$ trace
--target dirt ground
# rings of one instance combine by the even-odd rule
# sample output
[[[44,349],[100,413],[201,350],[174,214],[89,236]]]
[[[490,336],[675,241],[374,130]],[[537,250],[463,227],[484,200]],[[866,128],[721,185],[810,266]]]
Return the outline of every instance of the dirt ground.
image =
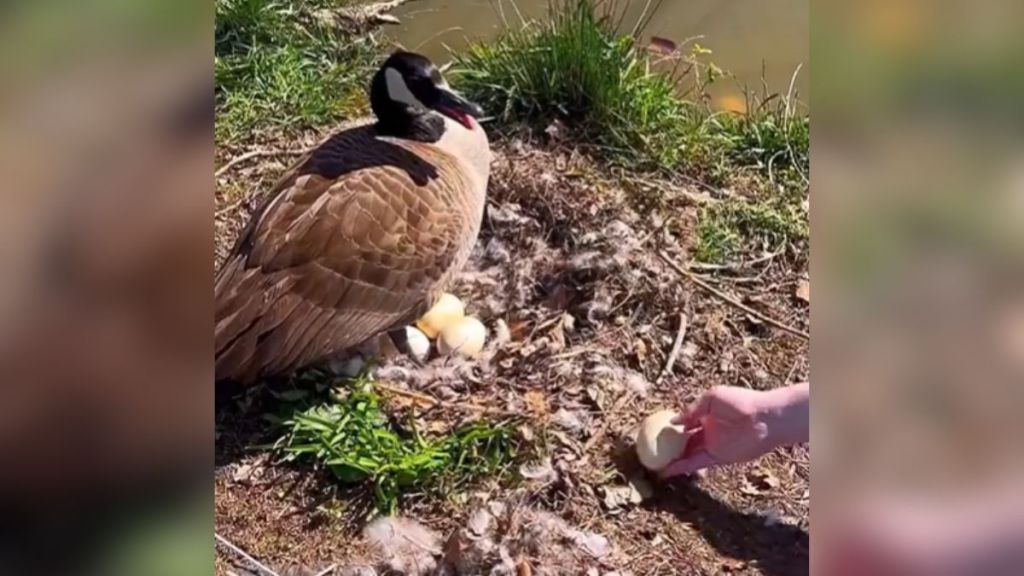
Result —
[[[556,143],[509,137],[496,145],[487,213],[471,262],[452,289],[488,327],[492,337],[487,353],[477,362],[451,364],[440,358],[419,369],[398,358],[377,368],[376,378],[444,401],[446,406],[428,410],[396,395],[390,408],[397,413],[413,410],[426,429],[436,431],[485,414],[459,406],[470,404],[511,412],[529,456],[502,478],[484,480],[466,494],[451,494],[447,500],[406,494],[399,513],[434,532],[419,549],[426,555],[419,570],[392,565],[397,573],[530,574],[746,574],[787,575],[808,573],[809,449],[805,446],[782,449],[751,464],[714,470],[696,479],[662,483],[641,473],[629,445],[636,424],[646,413],[695,401],[705,389],[722,384],[767,389],[808,380],[808,340],[771,326],[675,272],[664,257],[685,266],[692,248],[698,207],[718,196],[682,183],[648,180],[598,167],[584,155]],[[274,401],[257,390],[218,409],[216,533],[278,572],[299,568],[312,575],[333,565],[337,574],[373,574],[353,568],[382,562],[365,535],[364,493],[340,487],[328,476],[311,468],[278,464],[264,447],[278,435],[262,417]],[[809,331],[806,246],[791,246],[779,254],[746,254],[742,262],[715,268],[691,267],[702,282],[768,317],[804,332]],[[217,257],[222,258],[252,206],[244,194],[265,190],[291,158],[269,155],[236,165],[218,181]],[[256,572],[239,554],[218,546],[217,574]],[[681,337],[671,369],[668,356]]]

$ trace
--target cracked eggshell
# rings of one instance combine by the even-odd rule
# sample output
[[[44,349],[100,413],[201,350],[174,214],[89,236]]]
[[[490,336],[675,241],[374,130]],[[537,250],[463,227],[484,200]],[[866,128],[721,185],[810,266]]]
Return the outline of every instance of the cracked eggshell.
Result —
[[[455,295],[444,292],[430,310],[416,322],[416,326],[429,338],[436,338],[445,327],[464,317],[465,311],[464,305]]]
[[[428,359],[430,352],[430,341],[426,335],[420,330],[412,326],[406,326],[406,342],[410,353],[415,359],[422,362]]]
[[[674,424],[670,421],[679,415],[676,411],[664,410],[652,414],[645,418],[640,427],[636,440],[636,451],[641,464],[646,468],[652,471],[660,471],[682,455],[686,447],[690,435],[682,424]]]
[[[437,344],[439,353],[446,355],[454,353],[475,359],[483,349],[487,333],[486,329],[481,321],[473,317],[464,317],[459,320],[446,326],[441,332]]]

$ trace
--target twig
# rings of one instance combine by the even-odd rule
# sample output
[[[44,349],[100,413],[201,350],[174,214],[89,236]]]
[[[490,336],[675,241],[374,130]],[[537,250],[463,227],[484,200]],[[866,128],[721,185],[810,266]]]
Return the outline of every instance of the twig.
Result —
[[[316,574],[315,576],[325,576],[328,574],[332,572],[337,568],[337,564],[331,564],[331,565]]]
[[[268,150],[253,150],[242,154],[232,159],[216,171],[214,175],[215,179],[221,176],[238,164],[257,157],[285,155],[290,156],[295,156],[304,154],[310,151],[310,149],[296,150],[291,150],[272,149]]]
[[[745,305],[733,298],[718,290],[678,264],[666,254],[659,250],[658,255],[677,273],[681,276],[687,278],[700,287],[729,304],[779,329],[802,338],[806,340],[810,340],[810,334],[792,327],[771,318]]]
[[[655,384],[660,384],[671,372],[681,348],[682,343],[685,337],[688,322],[685,312],[679,313],[679,325],[676,337],[673,343],[665,364],[661,372],[655,382]]]
[[[771,252],[751,260],[724,264],[696,263],[688,264],[688,269],[693,270],[720,271],[733,271],[751,267],[751,266],[773,260],[784,252],[785,248],[775,252]]]
[[[215,538],[224,545],[237,554],[241,556],[255,566],[261,571],[271,576],[278,576],[277,573],[272,570],[223,537],[215,532]]]
[[[400,388],[379,382],[373,382],[373,386],[386,392],[414,399],[422,403],[426,403],[431,406],[435,406],[473,411],[486,414],[497,415],[508,417],[522,417],[523,413],[502,410],[483,406],[479,406],[472,404],[448,402],[440,400],[428,395]]]

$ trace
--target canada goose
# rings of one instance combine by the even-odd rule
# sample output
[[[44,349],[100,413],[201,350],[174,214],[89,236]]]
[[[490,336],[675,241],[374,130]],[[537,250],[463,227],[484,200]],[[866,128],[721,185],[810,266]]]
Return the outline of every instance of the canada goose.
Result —
[[[413,322],[427,310],[468,257],[481,225],[491,157],[486,133],[475,120],[483,111],[451,89],[428,58],[401,50],[391,55],[372,78],[369,95],[376,122],[368,121],[334,135],[296,163],[274,187],[267,201],[253,216],[218,275],[215,285],[215,378],[245,383],[321,362],[376,335]]]

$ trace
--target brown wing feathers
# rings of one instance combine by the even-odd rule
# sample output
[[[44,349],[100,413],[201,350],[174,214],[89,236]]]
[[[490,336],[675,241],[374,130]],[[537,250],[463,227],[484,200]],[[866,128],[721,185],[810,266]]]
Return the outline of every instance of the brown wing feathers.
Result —
[[[355,129],[332,138],[304,160],[275,188],[279,190],[245,232],[218,277],[216,292],[216,376],[247,382],[260,377],[282,373],[316,362],[399,324],[408,323],[427,308],[430,298],[476,234],[467,211],[469,187],[455,160],[439,150],[413,143],[406,147],[371,137],[368,129]]]

